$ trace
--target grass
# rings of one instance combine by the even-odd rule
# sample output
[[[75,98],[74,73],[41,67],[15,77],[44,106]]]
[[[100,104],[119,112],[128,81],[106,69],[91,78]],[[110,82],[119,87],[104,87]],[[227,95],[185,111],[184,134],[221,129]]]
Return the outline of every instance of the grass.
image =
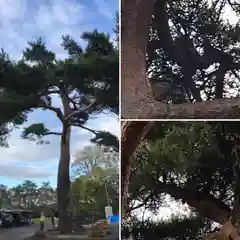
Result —
[[[39,223],[40,222],[40,218],[33,218],[32,221],[34,223]]]

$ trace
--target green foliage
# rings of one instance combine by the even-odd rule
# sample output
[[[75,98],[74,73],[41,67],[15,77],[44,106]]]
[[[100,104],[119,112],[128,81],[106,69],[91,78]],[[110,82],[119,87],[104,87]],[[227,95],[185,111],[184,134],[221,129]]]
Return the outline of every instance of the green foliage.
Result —
[[[82,39],[87,42],[87,47],[84,49],[73,39],[69,35],[63,36],[62,46],[68,53],[67,59],[61,60],[57,60],[55,55],[52,51],[48,50],[43,39],[39,38],[34,41],[28,42],[28,47],[24,50],[22,59],[18,61],[12,61],[9,57],[7,53],[2,50],[0,57],[1,81],[0,86],[1,91],[0,100],[0,106],[2,113],[0,120],[2,145],[6,145],[6,138],[12,126],[2,125],[10,121],[15,125],[20,124],[27,120],[27,115],[37,108],[53,110],[52,99],[52,94],[57,94],[60,96],[66,95],[69,99],[73,111],[77,110],[89,104],[96,97],[96,104],[87,111],[80,112],[71,119],[71,123],[76,126],[80,126],[86,123],[90,114],[97,114],[105,110],[118,114],[118,91],[119,81],[118,70],[119,66],[118,51],[110,41],[109,35],[94,30],[93,32],[87,32],[82,35]],[[37,140],[46,133],[46,127],[35,124],[27,128],[22,135],[24,138],[29,137],[33,139],[35,133]],[[41,139],[38,143],[45,143]]]
[[[7,142],[7,138],[12,129],[23,123],[26,119],[27,114],[31,111],[25,111],[26,98],[25,96],[21,96],[15,92],[11,86],[9,81],[4,82],[3,79],[5,75],[9,73],[9,79],[14,78],[18,74],[18,70],[15,67],[15,63],[10,61],[8,54],[1,48],[0,59],[0,67],[1,71],[0,76],[1,80],[0,85],[0,107],[1,111],[0,122],[0,145],[6,147],[8,146]]]
[[[50,182],[51,181],[46,181],[42,182],[42,183],[40,187],[40,189],[52,189]]]
[[[159,214],[159,208],[165,204],[164,197],[169,193],[173,199],[184,203],[193,198],[197,201],[205,201],[227,212],[232,208],[234,202],[240,194],[238,187],[238,180],[233,170],[239,165],[239,142],[240,128],[238,122],[218,122],[179,122],[157,123],[147,136],[146,141],[141,144],[134,157],[136,164],[132,173],[130,188],[130,211],[139,207],[143,207],[155,214]],[[202,210],[194,207],[192,210],[197,212]],[[136,199],[140,203],[133,205]],[[237,151],[237,156],[234,152]]]
[[[36,193],[38,189],[38,188],[35,182],[29,180],[25,180],[23,183],[16,186],[12,188],[12,189],[16,195],[18,195],[22,192],[32,193]]]
[[[28,42],[28,46],[23,52],[22,60],[16,61],[12,61],[3,51],[0,57],[1,70],[0,101],[0,107],[3,106],[3,115],[0,119],[0,127],[8,121],[17,122],[20,124],[27,120],[27,114],[36,109],[50,110],[55,113],[58,118],[62,123],[62,133],[52,132],[45,127],[44,123],[35,123],[24,129],[21,137],[26,139],[35,140],[40,144],[50,142],[42,140],[43,136],[52,134],[61,135],[64,140],[68,139],[68,131],[71,126],[80,127],[93,133],[98,133],[93,130],[83,127],[91,117],[105,111],[112,112],[117,114],[119,110],[118,96],[119,94],[119,60],[118,51],[115,46],[111,43],[109,35],[94,30],[93,32],[87,32],[82,35],[82,39],[87,42],[86,48],[82,49],[78,42],[74,40],[69,36],[63,36],[62,46],[68,52],[68,56],[63,60],[56,59],[55,53],[47,49],[45,42],[40,38],[34,41]],[[58,190],[58,194],[63,196],[59,198],[59,205],[64,203],[64,196],[68,195],[69,190],[68,186],[69,178],[68,165],[64,163],[58,181],[67,184],[61,184]],[[61,102],[61,106],[53,106],[53,94],[59,97]],[[1,129],[3,134],[2,140],[4,141],[7,135],[6,127]],[[70,159],[64,159],[68,164]],[[105,134],[108,139],[110,134]],[[116,140],[112,135],[112,140]]]
[[[64,37],[63,35],[63,41],[62,45],[64,48],[64,50],[67,50],[69,55],[74,58],[75,57],[76,57],[83,52],[83,50],[69,35],[65,35]]]
[[[185,123],[181,123],[175,124],[164,129],[164,137],[155,141],[150,143],[148,147],[151,159],[156,159],[160,164],[161,159],[162,160],[161,164],[165,164],[168,165],[172,164],[179,170],[184,170],[188,168],[197,168],[198,164],[197,160],[198,160],[204,148],[208,146],[217,150],[217,147],[214,141],[214,136],[212,136],[210,130],[211,126],[204,123],[198,122],[191,122],[186,125]]]
[[[72,198],[75,210],[77,215],[85,213],[85,215],[91,216],[92,215],[97,216],[100,218],[104,218],[105,214],[105,208],[108,204],[108,197],[111,205],[113,208],[114,212],[118,212],[118,160],[119,162],[118,154],[110,149],[97,146],[88,146],[76,154],[75,161],[73,167],[75,179],[72,184]]]
[[[6,141],[10,130],[8,126],[6,124],[2,124],[1,126],[0,124],[0,146],[2,147],[6,147],[8,146],[7,141]]]
[[[83,34],[82,39],[87,41],[87,47],[83,50],[76,41],[69,36],[63,36],[62,46],[68,53],[68,57],[63,60],[57,60],[54,53],[47,49],[44,41],[40,38],[35,41],[28,42],[29,46],[23,51],[23,58],[19,61],[12,61],[6,53],[2,52],[1,57],[2,70],[1,75],[1,88],[5,91],[1,94],[0,105],[4,112],[3,119],[10,120],[14,118],[16,120],[26,120],[26,114],[34,109],[39,108],[53,110],[52,101],[52,94],[57,94],[63,98],[63,96],[68,97],[73,111],[79,110],[90,103],[94,97],[97,103],[87,111],[83,111],[71,118],[72,124],[77,125],[84,124],[89,119],[89,115],[98,113],[104,110],[109,110],[118,114],[118,52],[110,41],[109,36],[95,30],[92,32],[87,32]],[[33,130],[33,134],[39,134],[39,131],[35,131],[36,127],[31,127],[27,130]],[[22,114],[17,115],[18,112]]]
[[[119,47],[119,14],[120,13],[116,12],[116,27],[113,29],[115,34],[116,34],[116,39],[115,40],[117,43],[117,47]]]
[[[22,189],[28,192],[36,192],[37,190],[37,184],[32,181],[28,180],[25,180],[20,186]]]
[[[131,219],[131,223],[128,225],[125,224],[122,229],[122,239],[129,239],[130,235],[134,240],[143,239],[141,240],[150,239],[161,239],[165,240],[172,239],[180,240],[184,239],[189,240],[195,239],[194,240],[202,239],[205,235],[207,231],[208,233],[210,229],[210,222],[198,216],[193,218],[193,216],[188,218],[174,217],[168,220],[164,221],[154,222],[149,220],[142,222],[135,218]]]
[[[42,64],[52,63],[53,62],[55,58],[55,54],[53,52],[49,51],[48,51],[42,38],[38,38],[36,41],[28,42],[29,46],[29,48],[26,48],[26,49],[23,54],[23,56],[26,61],[35,62]]]
[[[34,141],[39,140],[44,136],[48,134],[50,132],[49,129],[47,129],[43,123],[35,123],[37,124],[32,124],[32,125],[26,128],[24,128],[24,130],[21,135],[22,138],[27,139]],[[36,138],[37,135],[37,140]]]
[[[101,146],[111,147],[116,151],[118,151],[119,147],[119,141],[117,137],[108,132],[104,131],[100,131],[91,139],[91,143],[92,142]]]
[[[104,218],[105,214],[105,208],[108,204],[106,196],[106,187],[107,189],[113,210],[116,212],[118,211],[118,195],[116,189],[109,184],[105,185],[97,179],[85,176],[81,176],[75,180],[72,184],[72,190],[71,188],[73,207],[74,205],[75,214],[80,215],[84,213],[89,216],[97,216],[100,218]]]
[[[192,102],[204,100],[211,100],[217,98],[233,97],[238,95],[239,87],[236,83],[239,79],[239,36],[239,24],[230,24],[228,19],[224,19],[224,12],[226,12],[226,8],[231,9],[230,5],[230,1],[218,1],[194,0],[186,1],[182,0],[178,1],[167,2],[166,13],[164,13],[164,7],[158,8],[161,3],[155,3],[155,11],[150,33],[148,51],[148,72],[158,81],[169,81],[173,91],[171,91],[170,102],[177,103],[176,93],[180,91],[185,97],[184,101]],[[232,15],[239,14],[239,9],[238,5],[233,3],[232,6],[233,11]],[[229,74],[228,81],[224,81],[225,74]]]

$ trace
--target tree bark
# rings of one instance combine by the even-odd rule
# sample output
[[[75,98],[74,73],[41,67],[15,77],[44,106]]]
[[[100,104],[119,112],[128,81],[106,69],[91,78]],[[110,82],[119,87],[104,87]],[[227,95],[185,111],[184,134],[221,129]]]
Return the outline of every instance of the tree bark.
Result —
[[[179,104],[170,105],[159,102],[151,103],[146,103],[140,107],[142,112],[147,114],[138,115],[137,118],[136,111],[132,112],[135,116],[130,114],[126,116],[127,118],[144,119],[233,119],[240,118],[240,98],[236,98],[232,99],[218,99],[210,101],[202,102]]]
[[[123,217],[128,207],[127,194],[128,196],[129,183],[131,172],[131,168],[133,164],[133,155],[137,148],[142,138],[146,137],[145,136],[151,128],[154,123],[155,122],[139,121],[125,121],[127,122],[122,122],[121,129],[121,166],[122,164],[121,171],[122,171],[121,176],[122,176],[121,181],[121,188],[122,194],[121,192],[122,200],[122,205],[121,212],[122,210],[122,215]]]
[[[58,170],[57,196],[58,198],[59,220],[59,227],[60,233],[67,233],[71,232],[71,223],[69,213],[69,209],[70,199],[69,195],[70,189],[70,177],[69,173],[70,157],[70,143],[71,127],[68,125],[63,127],[63,134],[61,140],[61,149],[59,165]]]
[[[136,113],[135,108],[139,109],[139,102],[146,101],[151,93],[151,89],[146,76],[146,60],[148,37],[148,33],[149,25],[152,16],[154,4],[154,0],[123,0],[121,7],[122,12],[121,13],[121,71],[122,75],[121,80],[122,92],[121,90],[122,97],[121,95],[122,116],[126,119],[129,115],[132,118],[136,118],[135,114],[139,115],[139,112]]]
[[[154,9],[155,0],[122,0],[121,25],[121,85],[122,89],[121,94],[121,107],[122,117],[126,119],[211,119],[215,119],[240,118],[240,99],[217,99],[213,101],[208,101],[204,102],[174,105],[164,104],[153,99],[146,75],[146,60],[148,40],[149,26]],[[191,90],[197,100],[200,100],[199,94],[191,83]],[[159,1],[155,2],[163,7],[157,10],[159,14],[165,4],[166,0]],[[157,20],[159,21],[163,21],[162,16],[157,15]],[[183,64],[184,57],[179,56],[179,61]],[[162,28],[158,30],[162,33],[166,35]],[[163,27],[167,24],[161,24],[158,22],[159,26]],[[189,83],[190,85],[191,76],[189,76]],[[173,51],[174,47],[169,50]],[[188,74],[188,70],[184,71]]]

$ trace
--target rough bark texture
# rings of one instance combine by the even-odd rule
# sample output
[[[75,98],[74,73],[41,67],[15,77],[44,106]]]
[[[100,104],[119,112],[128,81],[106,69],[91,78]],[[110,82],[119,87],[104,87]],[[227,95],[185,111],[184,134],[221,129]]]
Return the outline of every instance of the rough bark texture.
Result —
[[[240,98],[235,99],[218,99],[210,101],[185,104],[173,104],[175,105],[164,104],[160,102],[150,103],[149,104],[145,102],[145,106],[142,105],[142,114],[138,115],[139,109],[137,108],[133,111],[124,117],[129,119],[133,118],[138,119],[231,119],[240,118]]]
[[[71,225],[69,213],[69,208],[70,200],[69,196],[70,182],[69,170],[70,158],[70,141],[71,127],[69,126],[65,126],[63,132],[64,133],[61,139],[61,149],[59,165],[58,169],[58,173],[57,194],[58,198],[59,218],[59,227],[60,233],[67,233],[71,232]]]
[[[126,211],[128,207],[127,197],[128,193],[129,183],[131,171],[131,169],[133,162],[133,158],[132,157],[138,146],[141,140],[147,133],[150,129],[154,123],[155,122],[137,121],[139,122],[129,121],[125,121],[127,122],[122,122],[121,129],[121,172],[122,170],[121,177],[121,185],[122,195],[121,193],[122,199],[122,217]]]
[[[237,235],[237,230],[233,225],[231,221],[231,219],[228,219],[223,225],[221,229],[218,231],[211,234],[204,239],[209,240],[230,240],[236,240],[240,238]]]
[[[136,108],[139,109],[139,103],[146,100],[151,93],[151,89],[146,76],[146,60],[148,37],[148,33],[149,25],[153,11],[154,4],[154,0],[123,0],[121,4],[121,51],[121,87],[122,85],[121,97],[122,115],[125,119],[128,116],[133,116],[130,118],[135,118],[134,113]],[[136,113],[139,115],[139,112]]]
[[[196,87],[192,81],[191,70],[183,52],[172,44],[173,40],[169,34],[168,18],[164,9],[167,0],[158,1],[150,0],[123,0],[121,8],[122,9],[121,18],[121,85],[122,89],[121,94],[121,110],[122,118],[127,119],[211,119],[215,119],[240,118],[240,99],[218,99],[213,101],[201,102],[193,104],[188,104],[170,105],[164,104],[153,99],[146,75],[146,60],[148,40],[148,33],[149,25],[153,12],[158,28],[158,32],[163,35],[161,37],[164,48],[169,55],[178,56],[177,60],[182,67],[183,65],[187,83],[190,87],[192,93],[197,101],[201,100],[200,92]]]
[[[70,157],[70,146],[71,126],[69,121],[67,118],[71,113],[70,102],[69,104],[68,93],[62,86],[60,89],[61,93],[60,93],[63,106],[64,113],[63,132],[62,130],[60,158],[58,172],[58,179],[57,188],[59,215],[59,227],[60,233],[68,233],[72,232],[71,220],[69,212],[70,202],[70,177],[69,173]]]

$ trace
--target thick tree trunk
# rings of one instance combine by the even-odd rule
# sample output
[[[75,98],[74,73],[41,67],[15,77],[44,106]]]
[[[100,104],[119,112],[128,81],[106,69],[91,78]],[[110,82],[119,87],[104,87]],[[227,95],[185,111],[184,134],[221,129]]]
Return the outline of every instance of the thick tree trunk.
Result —
[[[121,169],[122,173],[121,172],[122,179],[121,177],[122,203],[122,215],[123,217],[128,207],[127,194],[128,196],[129,183],[131,172],[131,168],[133,164],[133,159],[132,157],[137,148],[140,143],[141,139],[145,136],[150,129],[154,123],[154,122],[139,121],[137,122],[131,121],[127,121],[122,123],[121,128],[121,165],[122,165]]]
[[[71,224],[69,212],[70,196],[69,197],[70,187],[70,178],[69,174],[70,156],[70,141],[71,127],[69,126],[64,126],[63,135],[61,139],[61,151],[59,165],[58,169],[58,173],[57,194],[58,198],[59,220],[59,227],[60,233],[67,233],[71,232]]]
[[[178,104],[174,105],[164,104],[153,99],[146,75],[146,60],[148,40],[149,25],[154,9],[154,0],[122,0],[121,13],[121,85],[122,89],[121,94],[121,107],[122,117],[126,119],[207,119],[215,119],[240,118],[240,99],[220,99],[192,104]],[[200,101],[201,97],[193,85],[191,90],[194,94],[196,99]],[[161,13],[158,9],[157,21],[163,21]],[[162,6],[165,4],[166,0],[160,0],[156,2]],[[166,31],[163,29],[159,29],[159,32],[166,35]],[[159,26],[163,28],[169,26],[166,24],[159,24]],[[179,61],[181,63],[185,62],[183,57],[180,56]],[[170,51],[174,50],[171,46]],[[191,80],[191,76],[189,76],[189,81]],[[188,71],[186,70],[186,74],[188,75]]]
[[[144,102],[149,98],[151,99],[151,90],[146,75],[146,60],[149,26],[153,12],[154,0],[122,0],[121,13],[121,74],[122,72],[121,80],[122,88],[121,95],[122,116],[125,118],[137,118],[138,115],[146,115],[139,111],[139,103]]]

